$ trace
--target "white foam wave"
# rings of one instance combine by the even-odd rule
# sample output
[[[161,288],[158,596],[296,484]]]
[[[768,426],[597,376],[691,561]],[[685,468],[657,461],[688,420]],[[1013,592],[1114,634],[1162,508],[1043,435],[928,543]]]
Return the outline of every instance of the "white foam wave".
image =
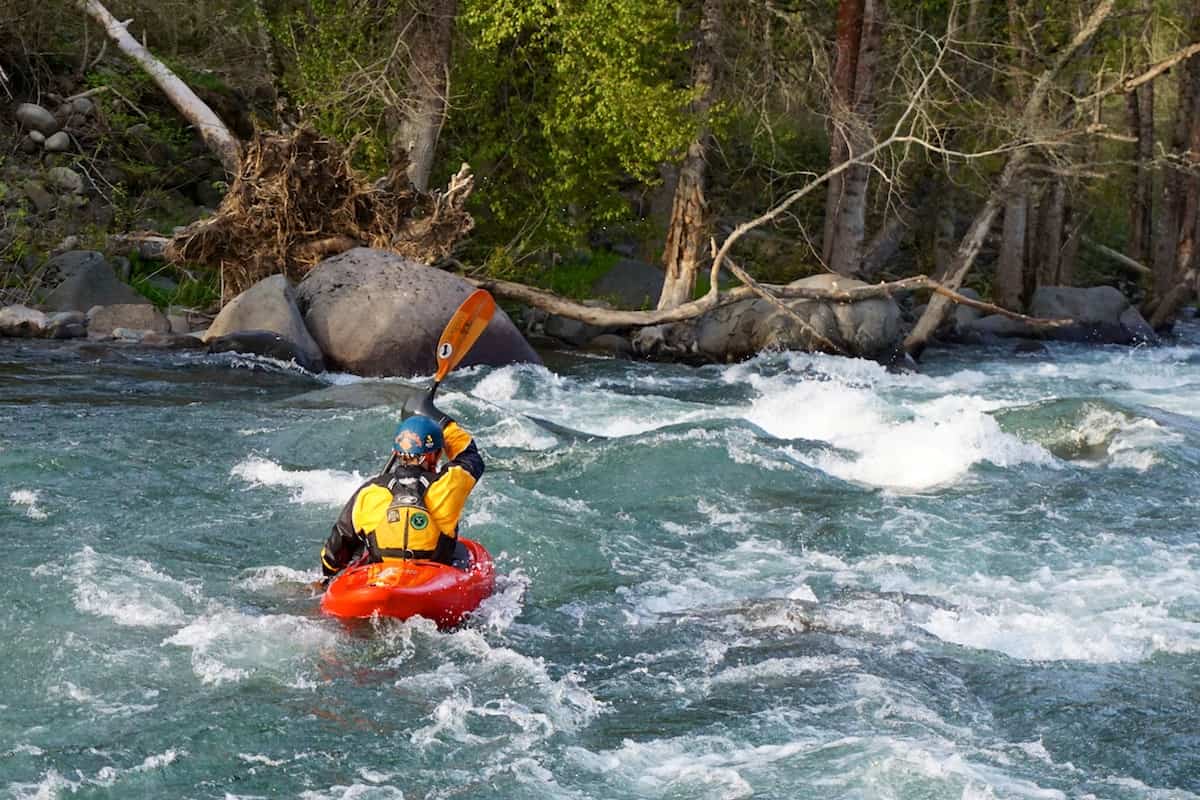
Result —
[[[283,487],[291,490],[289,495],[292,500],[300,503],[341,506],[365,480],[358,472],[347,472],[321,469],[289,471],[272,461],[258,457],[250,457],[232,467],[231,474],[244,480],[253,486]]]
[[[33,520],[43,520],[47,518],[49,514],[37,505],[40,498],[40,493],[35,490],[22,489],[24,490],[15,490],[11,492],[9,497],[12,505],[19,508],[23,507],[25,516]]]
[[[407,675],[397,681],[395,686],[422,692],[433,690],[440,699],[427,725],[411,733],[411,742],[420,748],[450,741],[466,744],[495,743],[515,752],[526,752],[557,732],[576,732],[602,712],[605,706],[582,687],[581,678],[572,671],[553,679],[544,660],[527,656],[509,648],[492,646],[477,629],[461,630],[449,637],[438,633],[432,623],[412,620],[386,634],[401,639],[396,644],[404,651],[398,658],[406,661],[415,650],[414,637],[435,639],[446,660],[432,672]],[[480,696],[489,686],[503,689],[497,697]]]
[[[754,783],[747,776],[756,771],[770,769],[774,763],[793,759],[811,748],[806,740],[775,745],[745,746],[723,737],[699,736],[638,742],[626,739],[619,749],[594,753],[581,747],[571,747],[567,753],[568,757],[582,768],[601,776],[616,785],[618,794],[632,792],[640,796],[659,798],[676,797],[715,798],[733,800],[754,796]]]
[[[553,374],[543,367],[531,365],[512,365],[492,371],[475,386],[473,394],[510,412],[517,412],[550,419],[572,429],[608,437],[632,436],[671,425],[717,418],[723,415],[721,408],[689,403],[651,394],[626,394],[610,390],[594,382],[585,382]],[[537,391],[528,391],[524,384],[534,384]]]
[[[756,685],[790,679],[797,675],[807,673],[827,673],[856,669],[861,665],[857,659],[850,657],[824,656],[772,658],[753,664],[729,668],[714,675],[711,680],[713,685],[732,684],[747,684]]]
[[[238,586],[249,591],[257,592],[276,587],[291,587],[297,585],[306,585],[320,578],[319,573],[315,570],[304,571],[280,565],[274,565],[250,569],[238,582]]]
[[[928,608],[916,624],[942,639],[970,647],[1000,651],[1012,657],[1037,661],[1076,660],[1106,663],[1136,661],[1150,657],[1154,652],[1183,653],[1200,652],[1200,622],[1172,610],[1177,607],[1195,607],[1200,601],[1200,574],[1191,562],[1196,556],[1157,544],[1156,549],[1118,567],[1104,565],[1053,569],[1044,566],[1021,578],[974,575],[949,587],[927,580],[912,584],[915,591],[949,597],[952,608]],[[1104,536],[1097,535],[1097,546],[1105,546]]]
[[[1129,469],[1145,472],[1158,463],[1157,453],[1164,445],[1182,440],[1182,436],[1161,426],[1155,420],[1144,418],[1132,418],[1128,415],[1104,408],[1091,406],[1077,424],[1065,433],[1060,441],[1083,453],[1103,453],[1103,464],[1112,468]]]
[[[78,779],[74,780],[68,779],[54,769],[49,769],[38,783],[8,783],[8,790],[15,800],[48,800],[78,793],[88,787],[97,787],[107,789],[117,787],[123,777],[141,774],[161,769],[188,755],[187,751],[170,750],[146,757],[140,764],[126,768],[107,766],[100,768],[94,776],[88,777],[78,770],[74,771]]]
[[[122,558],[98,553],[88,545],[73,558],[41,566],[34,570],[35,575],[62,577],[74,587],[73,596],[75,606],[79,611],[107,618],[119,625],[131,627],[150,627],[180,625],[187,619],[181,604],[198,601],[202,595],[197,587],[159,572],[148,562],[134,558]]]
[[[312,684],[312,679],[304,674],[307,659],[311,653],[334,646],[336,633],[313,620],[287,615],[252,616],[230,609],[219,609],[195,620],[164,641],[162,645],[172,645],[190,649],[193,672],[204,684],[236,683],[255,675],[267,675],[296,688]]]
[[[558,439],[531,421],[523,418],[509,417],[504,419],[496,425],[479,432],[480,439],[487,442],[489,447],[502,447],[534,451],[546,450],[556,446]]]
[[[65,681],[61,684],[50,688],[48,692],[50,696],[57,696],[62,697],[105,716],[128,716],[151,711],[157,708],[157,704],[131,703],[112,702],[85,688],[80,687],[69,681]]]
[[[496,588],[492,595],[485,599],[474,613],[473,617],[481,627],[494,631],[505,631],[511,628],[515,620],[524,610],[523,599],[533,580],[520,568],[506,571],[496,577]]]
[[[302,800],[404,800],[404,794],[401,789],[389,786],[379,786],[368,783],[356,783],[348,785],[335,785],[321,791],[306,790],[297,795]]]
[[[871,389],[852,386],[838,380],[797,380],[792,376],[757,379],[762,396],[751,405],[747,418],[775,436],[826,442],[844,453],[828,451],[812,454],[789,448],[786,452],[795,459],[845,480],[896,490],[927,490],[959,481],[976,463],[987,462],[1004,467],[1028,463],[1051,465],[1056,463],[1050,453],[1036,443],[1026,443],[1003,431],[989,412],[1001,404],[973,396],[951,395],[898,408]]]

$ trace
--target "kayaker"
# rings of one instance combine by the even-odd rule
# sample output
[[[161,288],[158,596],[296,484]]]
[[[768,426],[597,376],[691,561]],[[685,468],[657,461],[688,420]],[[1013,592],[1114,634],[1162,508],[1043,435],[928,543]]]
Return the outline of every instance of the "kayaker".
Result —
[[[321,552],[321,566],[327,579],[346,567],[366,550],[368,562],[422,559],[466,567],[469,559],[465,546],[457,541],[458,525],[466,500],[484,471],[484,461],[471,435],[426,399],[418,405],[417,413],[398,424],[393,441],[393,456],[384,471],[359,487],[343,508]],[[449,461],[438,470],[438,463],[443,452]]]

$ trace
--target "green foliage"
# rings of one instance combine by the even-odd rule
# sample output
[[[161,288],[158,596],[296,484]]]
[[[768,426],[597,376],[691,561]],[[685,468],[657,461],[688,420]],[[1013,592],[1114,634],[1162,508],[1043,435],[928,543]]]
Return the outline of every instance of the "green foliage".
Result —
[[[592,298],[592,286],[609,271],[620,258],[618,254],[608,251],[592,253],[586,252],[577,253],[572,259],[545,269],[540,276],[534,276],[538,285],[562,296],[580,299]]]
[[[219,279],[217,271],[201,268],[192,268],[175,272],[172,267],[161,263],[143,260],[134,251],[130,256],[131,267],[130,285],[160,309],[173,306],[204,310],[216,307],[219,301]],[[179,277],[177,287],[173,290],[167,290],[153,283],[153,279],[161,275],[168,275],[173,278]]]
[[[407,5],[403,0],[382,0],[371,5],[351,0],[312,0],[307,7],[272,23],[272,30],[287,52],[289,64],[285,80],[306,121],[327,137],[353,146],[351,153],[354,166],[370,174],[383,174],[389,165],[388,116],[393,97],[379,87],[394,85],[398,66],[387,66],[394,58],[401,25],[396,24]]]
[[[563,249],[580,242],[592,227],[630,219],[630,201],[620,193],[627,186],[655,181],[659,164],[678,159],[700,124],[687,110],[692,95],[687,87],[687,50],[675,18],[676,3],[663,0],[532,0],[467,0],[458,22],[464,44],[457,51],[451,85],[470,88],[459,98],[444,137],[451,163],[470,162],[481,179],[476,195],[480,239],[491,244],[509,240],[520,254],[548,247]]]
[[[137,66],[121,63],[110,65],[105,64],[85,75],[85,83],[91,90],[107,86],[107,91],[100,92],[93,98],[100,106],[109,127],[118,132],[123,132],[136,125],[144,125],[148,129],[147,142],[160,142],[173,148],[187,147],[193,137],[185,122],[172,107],[166,104],[161,91],[149,76]],[[116,155],[140,164],[137,153],[123,152]],[[160,169],[151,165],[142,165],[151,170]],[[116,144],[111,139],[108,144]]]

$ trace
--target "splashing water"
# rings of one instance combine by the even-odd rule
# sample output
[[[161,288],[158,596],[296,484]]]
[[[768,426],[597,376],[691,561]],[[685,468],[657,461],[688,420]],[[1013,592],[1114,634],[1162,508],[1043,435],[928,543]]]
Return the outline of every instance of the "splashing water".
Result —
[[[445,634],[424,619],[347,628],[320,616],[313,591],[319,547],[342,503],[383,462],[398,411],[390,382],[312,375],[254,359],[115,351],[98,364],[66,343],[0,341],[0,497],[8,570],[0,616],[8,667],[0,673],[0,793],[13,797],[602,798],[883,797],[906,798],[1188,798],[1200,793],[1200,746],[1190,733],[1200,681],[1200,545],[1193,488],[1200,477],[1200,333],[1186,326],[1176,344],[1150,351],[1053,345],[1035,360],[1002,350],[928,353],[925,374],[892,374],[872,363],[801,354],[769,354],[744,364],[698,368],[564,357],[556,372],[535,366],[459,370],[444,387],[440,403],[478,437],[489,467],[465,514],[465,530],[496,556],[498,587],[465,628]]]

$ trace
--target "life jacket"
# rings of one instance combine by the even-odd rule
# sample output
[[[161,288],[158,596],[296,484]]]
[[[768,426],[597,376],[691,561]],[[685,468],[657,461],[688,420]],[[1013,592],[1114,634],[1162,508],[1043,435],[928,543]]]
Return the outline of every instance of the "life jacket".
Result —
[[[439,543],[444,534],[425,505],[425,493],[438,476],[419,467],[402,465],[386,475],[386,484],[369,486],[361,491],[355,514],[365,517],[355,522],[366,535],[367,548],[373,562],[404,560],[431,560],[437,556]]]

